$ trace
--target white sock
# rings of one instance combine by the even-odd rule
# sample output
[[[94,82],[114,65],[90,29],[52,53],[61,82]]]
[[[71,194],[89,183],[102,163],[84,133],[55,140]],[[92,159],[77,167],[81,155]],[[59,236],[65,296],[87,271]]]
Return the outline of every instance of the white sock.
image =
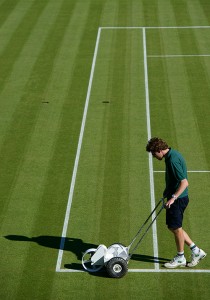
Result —
[[[190,246],[191,251],[196,254],[198,254],[200,249],[199,249],[193,242]]]

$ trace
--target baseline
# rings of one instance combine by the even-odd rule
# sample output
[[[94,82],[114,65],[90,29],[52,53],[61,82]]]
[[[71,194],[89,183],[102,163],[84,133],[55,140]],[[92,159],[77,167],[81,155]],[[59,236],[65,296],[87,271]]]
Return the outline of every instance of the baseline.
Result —
[[[188,170],[190,171],[186,171],[189,173],[210,173],[210,170]],[[156,170],[152,172],[157,173],[165,173],[165,171],[159,170],[161,171]]]
[[[128,269],[128,272],[131,273],[210,273],[210,269],[187,269],[189,270],[181,269]],[[64,273],[88,273],[87,271],[83,270],[65,269],[61,269],[57,272]],[[100,274],[100,271],[99,272]]]
[[[149,26],[138,26],[140,27],[136,26],[132,27],[120,26],[122,27],[99,27],[102,29],[210,29],[210,26],[161,26],[157,27],[153,26],[155,27]]]
[[[175,58],[190,57],[210,57],[210,54],[173,54],[169,55],[165,54],[167,55],[149,55],[146,57],[153,58]]]

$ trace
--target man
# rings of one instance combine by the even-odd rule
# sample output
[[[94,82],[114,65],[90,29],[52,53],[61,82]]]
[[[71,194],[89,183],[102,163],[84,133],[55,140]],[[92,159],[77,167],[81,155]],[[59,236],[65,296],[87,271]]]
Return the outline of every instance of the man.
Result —
[[[155,137],[149,140],[146,147],[146,151],[150,152],[156,159],[161,160],[165,157],[165,164],[166,168],[165,179],[166,185],[165,189],[163,193],[163,197],[168,199],[165,205],[166,211],[166,223],[170,231],[174,234],[176,245],[177,250],[177,254],[170,262],[163,264],[167,268],[175,268],[181,266],[186,266],[186,259],[184,255],[184,244],[190,247],[192,252],[191,257],[191,262],[187,263],[187,267],[193,267],[197,265],[201,259],[203,259],[207,254],[201,249],[196,246],[191,239],[188,234],[184,231],[182,227],[183,215],[189,201],[188,194],[188,185],[187,170],[185,161],[182,155],[177,151],[173,149],[169,148],[166,142],[159,138]]]

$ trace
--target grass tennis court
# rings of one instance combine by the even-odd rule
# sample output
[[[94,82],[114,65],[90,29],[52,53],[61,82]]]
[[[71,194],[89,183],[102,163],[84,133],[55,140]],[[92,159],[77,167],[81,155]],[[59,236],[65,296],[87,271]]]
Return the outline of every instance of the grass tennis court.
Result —
[[[210,99],[210,31],[209,2],[202,0],[157,1],[65,0],[0,0],[0,152],[1,162],[0,183],[1,219],[0,298],[5,299],[175,299],[210,299],[210,265],[209,256],[193,269],[181,269],[166,271],[161,265],[172,258],[176,252],[173,238],[165,226],[164,211],[130,260],[128,274],[120,280],[108,278],[104,272],[90,274],[83,271],[81,264],[82,253],[89,248],[104,244],[108,246],[116,241],[128,245],[139,228],[149,214],[154,203],[158,201],[164,188],[164,163],[150,159],[144,148],[149,136],[159,136],[167,140],[172,147],[178,149],[186,158],[189,172],[190,194],[190,204],[185,214],[184,227],[199,246],[209,254],[210,243],[208,229],[210,225],[208,209],[208,197],[210,190],[209,125]],[[185,249],[187,259],[191,253]]]

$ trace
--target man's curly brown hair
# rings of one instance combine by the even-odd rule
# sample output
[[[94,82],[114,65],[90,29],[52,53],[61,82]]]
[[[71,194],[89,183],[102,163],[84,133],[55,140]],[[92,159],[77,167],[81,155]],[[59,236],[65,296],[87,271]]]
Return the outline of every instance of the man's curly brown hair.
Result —
[[[162,139],[157,137],[152,137],[154,138],[151,138],[148,142],[146,146],[146,151],[149,152],[155,153],[156,152],[160,152],[161,150],[165,150],[169,148],[167,143],[163,140]]]

